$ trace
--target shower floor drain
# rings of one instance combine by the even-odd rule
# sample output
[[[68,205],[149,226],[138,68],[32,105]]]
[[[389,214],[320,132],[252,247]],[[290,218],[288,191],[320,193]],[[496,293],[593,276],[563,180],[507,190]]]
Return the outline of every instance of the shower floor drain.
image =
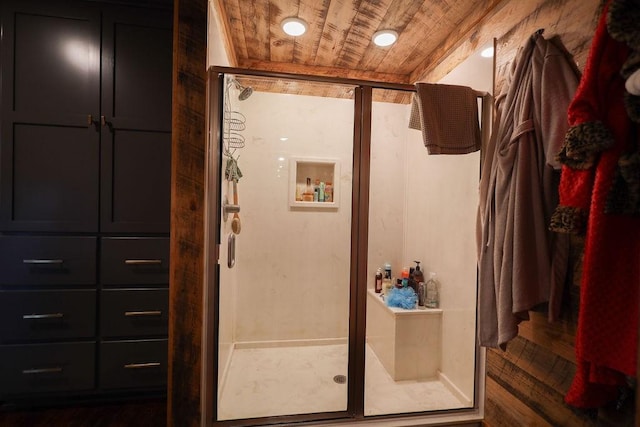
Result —
[[[334,382],[340,384],[345,384],[346,382],[346,376],[344,375],[337,375],[333,377]]]

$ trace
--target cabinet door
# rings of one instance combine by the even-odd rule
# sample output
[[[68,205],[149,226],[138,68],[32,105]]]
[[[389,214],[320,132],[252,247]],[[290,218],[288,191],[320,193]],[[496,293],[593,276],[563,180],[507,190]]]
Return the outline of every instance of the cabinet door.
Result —
[[[0,228],[7,230],[44,231],[97,231],[98,221],[99,135],[93,122],[99,115],[100,13],[90,5],[69,2],[3,1],[0,13],[3,35],[0,42],[1,89],[0,128]]]
[[[105,117],[105,124],[102,129],[101,229],[107,232],[169,232],[170,202],[171,120],[172,42],[171,15],[169,11],[119,8],[105,12],[103,19],[102,111]]]

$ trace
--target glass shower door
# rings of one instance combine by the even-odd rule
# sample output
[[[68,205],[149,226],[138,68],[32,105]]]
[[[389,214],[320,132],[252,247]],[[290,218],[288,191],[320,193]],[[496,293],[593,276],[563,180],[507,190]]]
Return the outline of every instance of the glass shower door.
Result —
[[[218,313],[217,421],[346,411],[348,400],[348,360],[351,260],[351,211],[354,117],[353,88],[330,84],[226,74],[224,78],[220,189],[221,205]]]

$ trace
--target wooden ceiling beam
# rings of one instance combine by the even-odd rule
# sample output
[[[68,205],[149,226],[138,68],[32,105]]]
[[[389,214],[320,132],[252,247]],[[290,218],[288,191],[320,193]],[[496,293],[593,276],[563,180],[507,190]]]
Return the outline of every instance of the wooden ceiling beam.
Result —
[[[238,67],[243,68],[281,73],[287,73],[337,77],[378,82],[399,83],[403,84],[408,82],[409,75],[404,74],[384,73],[377,72],[328,66],[322,66],[298,64],[286,63],[276,63],[267,61],[245,60],[240,60]]]

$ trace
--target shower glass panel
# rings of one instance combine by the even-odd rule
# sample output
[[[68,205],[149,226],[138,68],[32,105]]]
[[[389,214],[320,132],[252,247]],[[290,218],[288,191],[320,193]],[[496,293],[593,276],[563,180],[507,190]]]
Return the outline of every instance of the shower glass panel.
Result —
[[[412,95],[408,92],[374,89],[372,111],[367,288],[364,416],[470,408],[474,406],[477,350],[475,336],[476,310],[476,250],[474,238],[480,158],[480,152],[462,155],[429,155],[423,143],[421,131],[409,128]],[[391,290],[384,282],[382,292],[376,292],[374,283],[377,270],[390,267],[391,286],[418,262],[426,283],[434,271],[438,282],[439,302],[436,308],[425,308],[410,300],[413,293],[409,288]]]
[[[218,365],[217,420],[230,420],[347,411],[348,352],[350,293],[351,213],[354,118],[354,88],[333,84],[241,75],[225,75],[220,188],[223,219],[220,225],[221,242],[218,310]]]

